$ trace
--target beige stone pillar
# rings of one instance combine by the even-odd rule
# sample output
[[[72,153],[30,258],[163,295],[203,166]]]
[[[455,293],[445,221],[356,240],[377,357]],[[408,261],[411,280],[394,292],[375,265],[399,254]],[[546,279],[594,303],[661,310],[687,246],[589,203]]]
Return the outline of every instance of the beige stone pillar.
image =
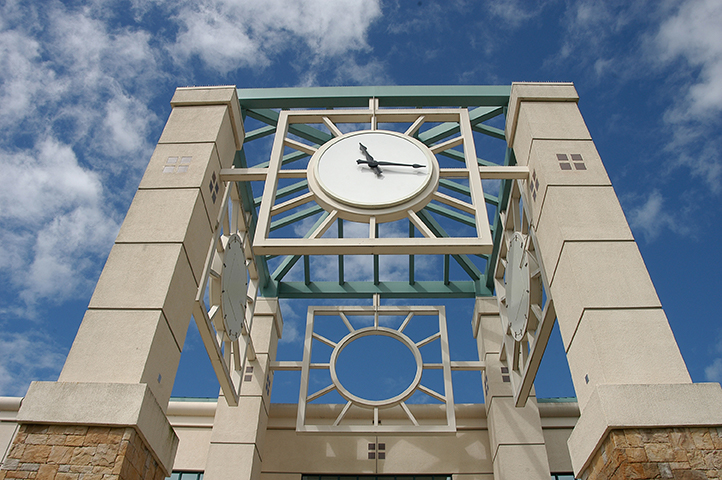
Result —
[[[526,196],[557,315],[562,338],[582,415],[568,443],[576,475],[589,474],[593,458],[614,429],[657,428],[661,435],[667,435],[670,427],[722,425],[722,392],[717,384],[693,385],[641,256],[601,160],[577,106],[578,96],[573,84],[519,83],[512,86],[506,129],[508,143],[513,148],[518,165],[529,165],[530,177],[525,186]],[[612,458],[603,452],[605,467],[594,470],[596,478],[606,478],[633,461],[623,455]],[[660,456],[637,456],[638,461],[656,466],[647,471],[674,471],[672,467],[656,465]]]
[[[86,474],[114,475],[120,478],[162,478],[170,473],[178,441],[165,415],[189,323],[195,294],[221,202],[219,169],[230,167],[243,142],[244,134],[235,87],[179,88],[171,101],[172,111],[100,277],[86,313],[57,382],[33,382],[17,416],[21,429],[1,475],[16,479],[19,472],[44,471],[44,479],[62,475],[67,480]]]
[[[283,323],[278,299],[259,297],[256,303],[251,333],[256,355],[255,360],[246,362],[238,406],[229,406],[222,394],[219,399],[212,431],[206,469],[204,475],[204,480],[256,480],[260,479],[263,447],[268,419],[273,372],[269,368],[270,362],[275,360],[278,341],[281,335]]]
[[[530,396],[525,407],[516,409],[509,374],[500,359],[502,340],[502,328],[497,300],[493,298],[477,298],[474,311],[473,331],[477,341],[480,359],[487,364],[482,376],[488,427],[495,480],[507,480],[526,479],[549,480],[550,470],[538,407],[534,395]]]

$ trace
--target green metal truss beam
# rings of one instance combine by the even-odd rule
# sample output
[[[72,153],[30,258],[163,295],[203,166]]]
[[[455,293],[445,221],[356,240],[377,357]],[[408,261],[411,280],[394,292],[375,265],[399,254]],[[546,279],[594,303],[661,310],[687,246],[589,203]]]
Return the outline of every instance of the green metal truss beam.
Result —
[[[476,222],[474,217],[466,214],[460,213],[459,211],[451,209],[435,203],[429,203],[423,209],[446,217],[463,224],[472,227],[476,228]]]
[[[268,125],[268,126],[261,127],[245,134],[244,142],[248,142],[274,134],[276,130],[275,126]]]
[[[321,145],[334,137],[329,134],[311,126],[303,124],[291,124],[287,127],[289,132],[301,138]],[[263,122],[271,126],[277,126],[279,113],[274,110],[268,109],[250,109],[245,113],[250,117]]]
[[[367,107],[369,98],[377,98],[381,107],[452,106],[507,106],[511,90],[511,86],[360,86],[358,87],[286,88],[237,89],[240,104],[244,108],[252,109],[265,108],[319,108],[342,107]]]
[[[286,216],[276,221],[271,222],[270,231],[274,231],[292,224],[296,222],[319,213],[324,212],[323,208],[315,204],[314,206],[298,211],[295,213]]]
[[[272,278],[276,281],[281,281],[284,276],[288,273],[301,257],[301,255],[287,255],[272,275]],[[309,238],[311,235],[321,224],[328,217],[329,213],[325,212],[308,231],[303,238]]]
[[[469,187],[458,182],[452,180],[446,179],[440,179],[439,185],[448,189],[454,192],[465,195],[469,197],[471,196]],[[494,206],[498,206],[499,201],[497,197],[490,194],[484,193],[485,201],[486,203]]]
[[[458,255],[454,254],[452,256],[467,274],[474,280],[480,280],[482,277],[482,273],[469,259],[466,255]],[[424,209],[418,212],[419,217],[437,237],[448,237],[448,235],[441,225]],[[448,268],[444,270],[448,272]]]
[[[276,193],[276,199],[283,198],[308,189],[308,184],[307,180],[302,180],[282,188],[278,189]],[[254,204],[256,207],[260,206],[262,200],[262,196],[254,197]]]
[[[492,296],[492,292],[484,286],[484,282],[476,281],[451,281],[447,284],[439,281],[417,281],[413,285],[406,282],[389,282],[381,281],[376,284],[372,282],[345,282],[341,285],[335,281],[322,282],[279,282],[272,291],[280,298],[302,298],[306,299],[317,298],[370,298],[375,294],[379,294],[384,298],[472,298],[476,296]]]

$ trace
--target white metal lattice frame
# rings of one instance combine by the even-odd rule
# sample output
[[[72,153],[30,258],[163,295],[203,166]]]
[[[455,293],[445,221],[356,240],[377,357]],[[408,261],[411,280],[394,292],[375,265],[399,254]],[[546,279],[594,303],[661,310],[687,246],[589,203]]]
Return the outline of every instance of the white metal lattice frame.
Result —
[[[484,364],[478,361],[456,362],[450,361],[445,312],[444,306],[379,306],[377,296],[374,306],[313,306],[308,309],[303,362],[273,362],[271,366],[274,370],[301,370],[301,384],[299,396],[296,431],[300,433],[351,434],[365,433],[370,434],[417,434],[421,433],[450,434],[456,432],[456,425],[451,374],[451,370],[483,370]],[[410,350],[416,362],[416,369],[414,378],[403,392],[391,398],[380,400],[369,400],[348,391],[338,379],[335,367],[338,356],[345,347],[355,340],[370,335],[387,336],[398,340]],[[415,417],[405,402],[418,390],[443,403],[445,414],[445,424],[429,424]],[[331,425],[322,419],[312,419],[307,416],[307,403],[335,390],[347,401]],[[438,332],[416,343],[402,332],[415,316],[438,316]],[[313,331],[316,316],[338,316],[350,333],[337,342],[326,338]],[[439,393],[423,385],[420,380],[424,369],[438,369],[443,371],[444,393]],[[309,377],[311,369],[328,369],[331,377],[331,384],[309,395]],[[333,348],[328,363],[311,363],[313,340],[321,342]],[[442,363],[429,363],[423,361],[419,348],[438,340]],[[385,411],[399,405],[407,417],[407,421],[394,424],[382,424]],[[346,416],[352,406],[373,410],[373,422],[351,419]],[[382,327],[378,319],[384,316],[405,316],[399,328]],[[350,320],[355,316],[374,316],[374,325],[357,329]]]
[[[556,317],[548,280],[538,248],[538,243],[534,230],[523,184],[520,179],[513,183],[506,210],[500,214],[501,221],[504,231],[495,269],[494,280],[504,338],[501,353],[501,360],[508,368],[516,405],[521,408],[525,405],[530,393]],[[529,305],[528,318],[523,331],[512,331],[514,323],[508,308],[506,279],[510,245],[514,236],[523,238],[524,244],[525,261],[529,261]]]
[[[481,178],[528,178],[528,167],[490,167],[478,165],[468,109],[379,109],[377,99],[371,99],[369,109],[310,110],[280,111],[268,168],[247,168],[221,171],[221,179],[241,181],[265,180],[254,244],[255,253],[269,255],[303,255],[430,254],[491,254],[493,245],[482,186]],[[271,222],[274,216],[310,202],[318,203],[313,191],[282,203],[276,204],[276,193],[279,179],[288,178],[307,179],[307,169],[282,169],[282,158],[287,147],[312,155],[318,150],[317,146],[308,145],[289,137],[289,124],[324,124],[335,137],[343,135],[337,124],[370,124],[373,131],[380,122],[389,123],[412,123],[404,134],[413,135],[424,122],[459,122],[460,136],[429,147],[433,155],[458,146],[463,146],[465,164],[464,168],[442,168],[439,173],[441,178],[468,179],[471,195],[471,204],[438,192],[434,193],[432,199],[463,212],[475,215],[476,237],[437,237],[412,210],[401,212],[401,218],[406,216],[424,236],[415,238],[376,238],[376,217],[369,217],[369,239],[347,238],[322,238],[323,234],[339,216],[339,212],[332,209],[324,221],[306,238],[273,238],[269,236]]]
[[[255,354],[250,335],[259,283],[259,277],[249,231],[250,213],[244,211],[234,182],[226,182],[218,216],[215,223],[213,236],[209,246],[200,283],[196,294],[193,315],[224,395],[229,405],[237,406],[246,359],[255,360]],[[223,319],[222,282],[223,260],[231,235],[240,239],[245,257],[248,274],[248,283],[245,298],[245,315],[240,336],[225,331]]]

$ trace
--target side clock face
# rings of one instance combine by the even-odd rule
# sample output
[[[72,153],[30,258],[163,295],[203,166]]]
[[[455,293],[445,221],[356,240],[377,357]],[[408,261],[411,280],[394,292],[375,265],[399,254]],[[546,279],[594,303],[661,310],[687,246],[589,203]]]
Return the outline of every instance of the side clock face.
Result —
[[[309,189],[316,195],[318,203],[328,210],[338,210],[340,218],[368,222],[372,216],[379,222],[396,220],[405,216],[408,210],[416,211],[426,205],[438,187],[439,169],[435,156],[426,146],[415,138],[392,131],[375,130],[353,132],[336,138],[323,145],[314,155],[309,163],[308,172]]]
[[[507,256],[506,285],[506,295],[511,334],[516,341],[521,341],[526,333],[530,314],[530,295],[531,289],[529,259],[526,253],[524,236],[517,231],[511,239]]]
[[[234,341],[241,336],[245,313],[247,290],[247,270],[241,238],[236,234],[230,236],[228,242],[223,259],[223,265],[221,277],[221,299],[224,327],[229,339]]]

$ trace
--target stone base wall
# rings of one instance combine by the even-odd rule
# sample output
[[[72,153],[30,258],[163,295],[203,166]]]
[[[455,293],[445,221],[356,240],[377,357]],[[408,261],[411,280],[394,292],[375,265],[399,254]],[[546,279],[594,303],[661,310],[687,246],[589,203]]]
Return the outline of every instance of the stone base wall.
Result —
[[[20,426],[6,459],[0,468],[0,480],[13,479],[54,480],[162,480],[167,476],[142,439],[132,427],[109,427],[50,425],[24,425]]]
[[[722,477],[722,427],[706,428],[619,429],[611,431],[593,457],[589,466],[581,475],[582,480],[633,479],[679,479],[683,480],[716,479]]]

